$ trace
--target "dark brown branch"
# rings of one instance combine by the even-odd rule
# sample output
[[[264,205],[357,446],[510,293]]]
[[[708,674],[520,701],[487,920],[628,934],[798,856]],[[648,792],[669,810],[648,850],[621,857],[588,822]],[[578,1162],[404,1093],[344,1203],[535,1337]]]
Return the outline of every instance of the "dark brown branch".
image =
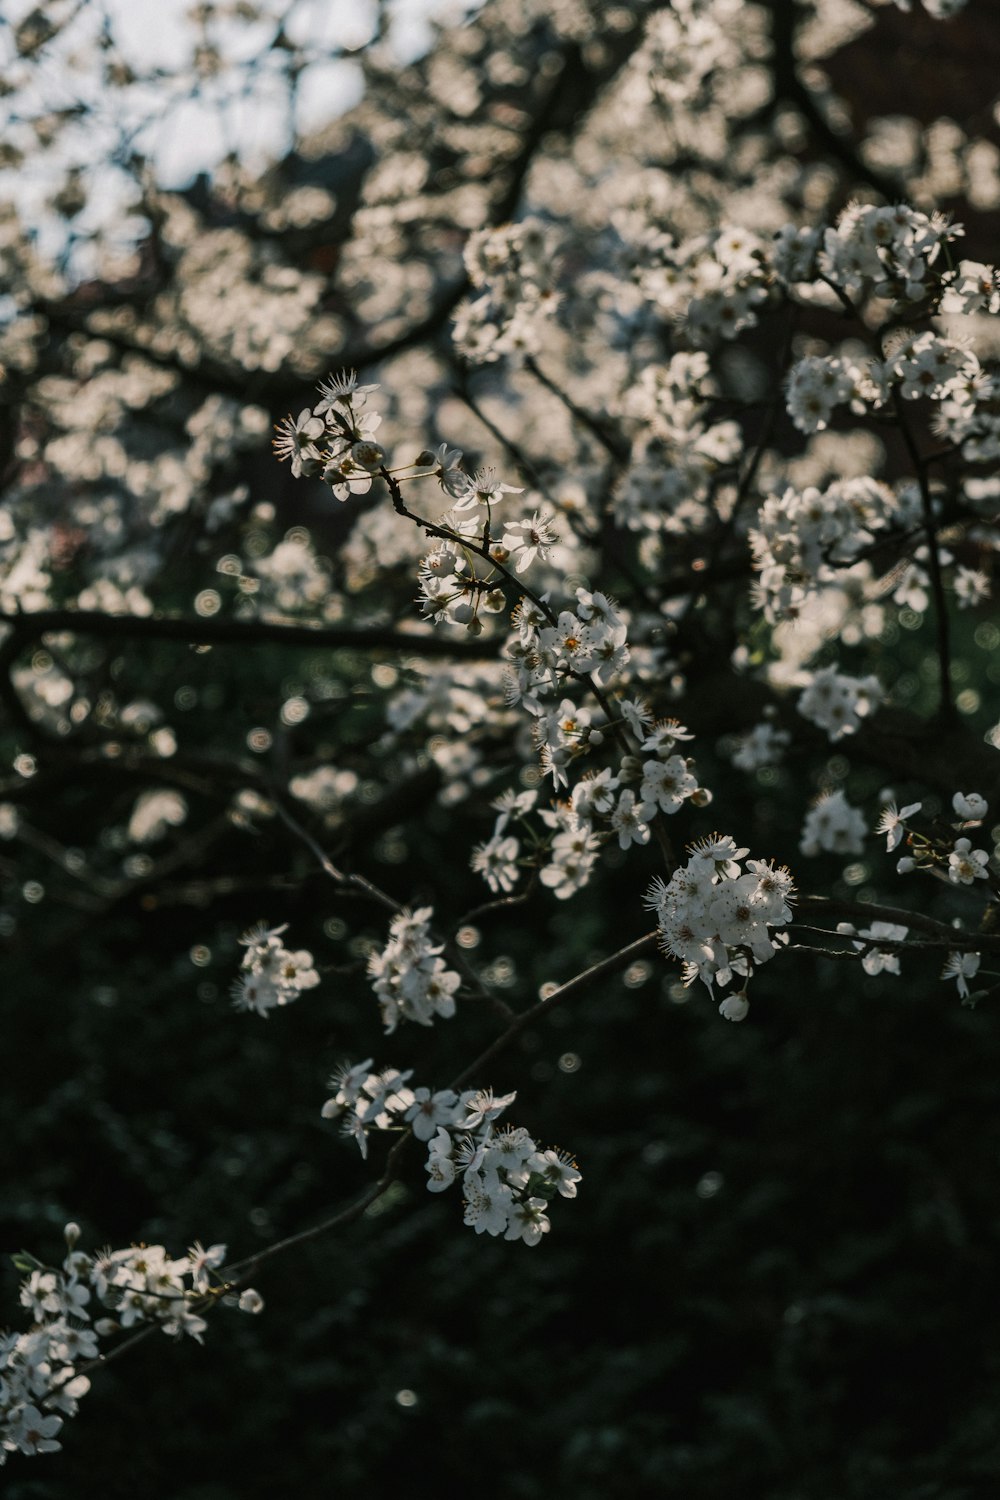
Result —
[[[926,463],[921,457],[906,414],[898,387],[893,387],[893,402],[899,428],[914,470],[921,499],[921,510],[928,551],[928,560],[931,588],[935,603],[935,616],[939,677],[939,696],[938,715],[943,725],[950,726],[957,721],[951,670],[950,622],[937,537],[937,529]]]
[[[898,185],[861,160],[851,137],[835,130],[820,108],[816,99],[800,78],[796,64],[795,39],[799,7],[795,0],[770,0],[771,19],[772,71],[774,94],[773,107],[783,103],[792,105],[804,118],[817,144],[846,168],[855,182],[866,182],[889,202],[893,202],[901,191]]]
[[[0,613],[0,622],[14,626],[16,649],[8,640],[0,650],[0,667],[27,643],[51,632],[69,632],[111,639],[150,639],[173,640],[195,645],[213,644],[305,646],[325,649],[386,650],[435,657],[496,658],[498,640],[411,633],[388,627],[353,628],[337,625],[319,625],[252,620],[167,616],[111,615],[93,610],[43,610],[13,615]]]
[[[797,905],[801,911],[867,922],[879,920],[914,929],[936,939],[950,949],[967,951],[971,949],[1000,953],[1000,935],[973,932],[967,929],[956,929],[947,923],[936,920],[921,912],[875,903],[864,903],[817,895],[802,895],[797,898]],[[872,944],[878,948],[895,946],[892,941],[879,939]],[[900,944],[901,950],[910,945],[904,942]]]

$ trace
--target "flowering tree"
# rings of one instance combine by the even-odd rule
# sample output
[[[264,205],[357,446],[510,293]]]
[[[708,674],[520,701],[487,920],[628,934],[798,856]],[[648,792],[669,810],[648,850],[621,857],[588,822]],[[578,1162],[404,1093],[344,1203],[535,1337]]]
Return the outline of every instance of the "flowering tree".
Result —
[[[879,1232],[804,1276],[768,1217],[789,1193],[788,1132],[843,1137],[840,1171],[857,1171],[874,1149],[821,1051],[893,1116],[903,1161],[913,1120],[948,1109],[949,1089],[865,1075],[866,1050],[918,1035],[920,1066],[988,1069],[999,972],[997,646],[989,583],[997,532],[1000,274],[989,261],[1000,183],[993,73],[974,59],[989,0],[907,6],[692,0],[624,5],[492,0],[405,68],[393,56],[391,7],[359,7],[340,53],[365,79],[363,100],[321,131],[295,133],[304,78],[330,58],[290,6],[196,6],[185,67],[140,77],[124,40],[81,5],[30,11],[8,28],[8,167],[37,151],[53,182],[43,238],[14,190],[4,221],[0,667],[5,770],[0,781],[0,921],[20,1017],[57,1007],[30,1047],[10,1137],[42,1145],[11,1220],[20,1308],[0,1362],[0,1456],[57,1452],[99,1365],[148,1360],[153,1334],[226,1341],[260,1370],[260,1343],[215,1309],[280,1307],[287,1323],[356,1335],[374,1274],[353,1263],[363,1235],[387,1287],[434,1287],[443,1317],[464,1317],[488,1279],[502,1305],[465,1352],[500,1337],[510,1373],[530,1357],[497,1333],[507,1318],[558,1343],[559,1294],[546,1257],[593,1292],[626,1230],[647,1276],[660,1259],[688,1280],[689,1307],[654,1340],[585,1330],[594,1372],[562,1409],[559,1442],[524,1418],[535,1479],[518,1469],[512,1493],[678,1480],[707,1492],[742,1471],[791,1496],[811,1461],[788,1433],[812,1411],[804,1393],[838,1337],[862,1315],[852,1282]],[[769,1407],[670,1348],[702,1296],[681,1242],[720,1233],[692,1220],[733,1171],[748,1197],[706,1263],[725,1275],[747,1229],[751,1291],[717,1322],[750,1321],[776,1364]],[[219,107],[263,80],[286,99],[292,135],[267,169],[235,149],[193,187],[167,190],[135,146],[144,99]],[[460,1345],[417,1317],[421,1378],[408,1378],[396,1344],[365,1356],[363,1380],[392,1385],[393,1421],[464,1378]],[[903,116],[866,63],[891,47],[910,48],[929,89],[938,55],[967,77],[965,97]],[[955,1250],[972,1237],[973,1207],[922,1147],[919,1209]],[[293,1332],[280,1360],[296,1410],[351,1381]],[[940,1478],[932,1457],[894,1471],[892,1421],[840,1488]],[[700,1116],[757,1118],[759,1180]],[[70,58],[96,58],[99,81],[124,101],[109,127],[99,89],[64,104]],[[943,1466],[978,1463],[983,1408],[973,1401]],[[100,185],[79,156],[79,123],[111,132]],[[335,1442],[353,1453],[388,1419],[355,1408]],[[829,1485],[846,1413],[833,1397],[816,1489]],[[519,1418],[489,1381],[470,1430]],[[676,1392],[700,1380],[697,1418]],[[47,1105],[24,1131],[38,1079]],[[810,1104],[779,1118],[783,1091]],[[336,1296],[321,1267],[339,1254]],[[684,1184],[654,1179],[679,1160]]]

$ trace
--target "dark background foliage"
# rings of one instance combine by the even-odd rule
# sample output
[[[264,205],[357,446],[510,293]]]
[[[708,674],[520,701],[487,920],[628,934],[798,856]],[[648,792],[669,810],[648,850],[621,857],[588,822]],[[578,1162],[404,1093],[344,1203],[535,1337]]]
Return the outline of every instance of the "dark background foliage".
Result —
[[[389,1495],[410,1486],[503,1495],[739,1492],[746,1496],[957,1497],[989,1492],[996,1477],[995,1175],[1000,1143],[993,1106],[1000,1047],[991,1010],[962,1008],[913,971],[896,980],[865,979],[855,966],[788,956],[748,1025],[723,1028],[702,992],[681,990],[659,959],[549,1018],[492,1075],[495,1088],[519,1087],[516,1120],[576,1151],[585,1175],[577,1203],[555,1205],[552,1234],[533,1252],[464,1230],[455,1196],[428,1197],[416,1152],[391,1200],[343,1233],[274,1262],[259,1278],[267,1309],[257,1321],[220,1310],[202,1348],[157,1339],[98,1375],[60,1454],[6,1472],[8,1495],[57,1499],[91,1485],[110,1497],[144,1491],[188,1500],[312,1492],[327,1482]],[[250,891],[209,907],[132,902],[97,922],[40,904],[6,947],[8,1029],[15,1061],[3,1102],[9,1157],[3,1243],[57,1256],[64,1220],[79,1217],[87,1244],[224,1239],[238,1256],[321,1217],[369,1179],[354,1149],[317,1117],[326,1074],[345,1053],[395,1058],[441,1084],[491,1031],[488,1018],[467,1007],[460,1025],[384,1044],[374,1003],[356,966],[266,1022],[230,1011],[226,989],[239,957],[234,938],[248,911],[287,921],[323,964],[345,959],[345,945],[323,931],[332,913],[377,937],[380,920],[350,909],[304,862],[292,891],[266,889],[273,869],[290,864],[287,840],[267,829],[240,855]],[[490,951],[507,956],[521,994],[640,933],[633,901],[617,909],[585,895],[550,923],[547,951],[527,916],[490,924]],[[476,831],[431,805],[410,825],[391,881],[420,900],[430,852]],[[439,911],[464,909],[461,868],[434,861]],[[253,684],[237,660],[223,676],[235,703]],[[212,658],[188,658],[185,675],[219,680]],[[167,673],[179,647],[149,652],[148,669]],[[376,847],[359,863],[385,882]]]

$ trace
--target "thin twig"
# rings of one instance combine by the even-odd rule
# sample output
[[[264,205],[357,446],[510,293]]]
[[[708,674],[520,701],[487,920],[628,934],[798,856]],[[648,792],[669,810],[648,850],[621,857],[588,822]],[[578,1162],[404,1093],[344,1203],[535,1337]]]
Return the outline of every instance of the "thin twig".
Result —
[[[935,606],[939,671],[939,698],[938,715],[942,724],[949,726],[957,722],[958,717],[953,692],[950,641],[950,624],[931,493],[926,462],[922,459],[905,413],[898,388],[893,387],[893,401],[899,427],[916,475],[921,501],[921,508],[927,542],[930,579]]]

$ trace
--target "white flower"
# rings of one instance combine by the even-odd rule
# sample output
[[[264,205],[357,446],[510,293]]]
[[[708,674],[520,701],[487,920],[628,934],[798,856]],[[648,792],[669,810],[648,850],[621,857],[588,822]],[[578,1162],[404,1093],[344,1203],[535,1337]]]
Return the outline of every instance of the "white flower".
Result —
[[[955,884],[972,884],[976,878],[987,879],[989,874],[987,867],[989,856],[984,850],[973,850],[969,839],[964,837],[955,841],[953,851],[949,856],[948,879]]]
[[[542,516],[538,511],[527,520],[506,525],[502,537],[502,545],[510,555],[516,572],[523,573],[537,557],[544,559],[556,539],[550,528],[548,518]]]
[[[596,862],[596,856],[591,853],[577,856],[566,855],[541,869],[539,878],[543,884],[552,889],[554,896],[561,900],[568,900],[588,884]]]
[[[413,1090],[414,1100],[404,1115],[404,1120],[410,1123],[415,1137],[422,1141],[429,1141],[439,1130],[453,1121],[458,1100],[457,1094],[449,1089],[433,1093],[426,1087],[419,1087]]]
[[[483,1168],[502,1172],[506,1181],[512,1186],[521,1187],[527,1183],[531,1170],[530,1164],[535,1158],[537,1145],[524,1127],[509,1126],[504,1129],[488,1135],[484,1140],[481,1162]]]
[[[523,492],[522,488],[508,485],[500,480],[495,470],[490,466],[477,469],[462,492],[454,509],[459,510],[469,509],[478,504],[491,506],[501,501],[504,494],[519,494]]]
[[[546,1200],[532,1197],[513,1203],[509,1209],[509,1218],[505,1233],[505,1240],[521,1240],[529,1246],[533,1246],[539,1243],[542,1235],[549,1232],[551,1225],[546,1213]]]
[[[941,979],[955,978],[959,995],[962,1000],[968,999],[969,993],[968,979],[975,976],[980,967],[981,955],[975,952],[950,952],[942,970]]]
[[[371,487],[372,478],[370,473],[356,465],[351,456],[351,450],[347,449],[331,458],[324,466],[322,476],[325,482],[330,485],[334,497],[342,503],[354,495],[366,494]]]
[[[856,732],[860,728],[862,719],[871,714],[881,701],[882,691],[878,678],[873,675],[858,679],[837,672],[834,667],[828,666],[817,671],[797,702],[797,708],[800,714],[826,731],[831,741]]]
[[[807,813],[800,843],[801,853],[812,857],[822,851],[852,855],[863,853],[863,838],[866,832],[865,820],[860,810],[848,804],[843,790],[822,795]]]
[[[640,802],[638,812],[641,819],[648,822],[660,810],[669,815],[677,812],[686,800],[698,790],[697,780],[690,772],[686,761],[680,755],[673,755],[664,761],[657,759],[644,761],[642,779],[639,791]]]
[[[60,1450],[61,1444],[54,1439],[62,1425],[62,1419],[52,1415],[44,1415],[34,1404],[26,1404],[10,1420],[8,1431],[10,1439],[21,1453],[31,1455]]]
[[[317,472],[321,462],[320,450],[314,445],[325,431],[324,422],[305,407],[295,419],[290,415],[277,425],[272,446],[279,461],[291,460],[291,473],[296,478]]]
[[[577,1194],[577,1185],[582,1176],[574,1160],[565,1153],[551,1149],[534,1154],[528,1161],[529,1170],[542,1176],[550,1186],[555,1186],[560,1195],[567,1198],[575,1198]]]
[[[517,793],[509,788],[489,805],[499,814],[494,835],[501,835],[505,830],[511,817],[525,817],[535,805],[538,795],[536,790],[528,790]]]
[[[892,852],[899,844],[904,836],[906,820],[920,810],[922,805],[920,802],[906,806],[901,810],[897,810],[895,802],[891,801],[882,810],[875,831],[877,833],[885,833],[887,837],[886,852]]]
[[[960,565],[956,567],[953,585],[957,602],[960,608],[972,608],[991,597],[991,585],[988,576],[982,571]]]
[[[978,821],[983,819],[988,811],[988,803],[980,793],[972,792],[968,794],[957,793],[953,796],[952,803],[954,811],[961,819],[969,821]]]
[[[351,447],[350,452],[351,463],[356,467],[372,473],[377,472],[385,460],[386,455],[384,449],[378,444],[369,439],[365,439],[354,443]]]
[[[617,806],[611,814],[611,825],[614,832],[618,835],[620,847],[624,850],[634,843],[641,845],[648,843],[650,836],[649,824],[643,821],[635,805],[635,793],[627,789],[621,792]]]
[[[379,389],[378,384],[358,385],[356,372],[352,370],[329,376],[318,388],[321,398],[314,409],[319,416],[336,407],[350,408],[354,402],[362,405],[368,394]]]
[[[187,1258],[189,1262],[193,1288],[201,1291],[210,1284],[209,1271],[216,1268],[224,1262],[227,1251],[227,1245],[220,1243],[215,1244],[206,1249],[197,1240],[189,1250]]]
[[[774,765],[781,761],[785,750],[791,742],[791,734],[765,720],[757,725],[741,738],[732,754],[732,762],[737,768],[749,772],[765,767]]]
[[[719,1014],[724,1018],[732,1022],[740,1022],[744,1020],[749,1010],[749,1002],[745,992],[738,992],[725,997],[719,1006]]]
[[[902,943],[908,935],[908,927],[875,919],[869,928],[857,931],[857,938],[861,940],[853,943],[855,950],[863,952],[862,967],[865,973],[873,976],[883,972],[899,975],[899,953],[876,946],[879,941]],[[855,930],[850,924],[841,922],[836,930],[853,935]]]
[[[644,739],[647,728],[652,722],[653,716],[649,708],[642,700],[624,700],[620,705],[623,718],[641,744]]]
[[[271,930],[263,923],[259,923],[241,937],[240,943],[248,949],[242,960],[242,973],[232,987],[233,1000],[238,1009],[252,1011],[265,1017],[272,1008],[285,1006],[295,1000],[302,991],[317,986],[320,978],[313,965],[312,955],[306,950],[289,951],[284,947],[280,936],[286,929],[287,924]]]
[[[574,787],[571,799],[571,804],[575,811],[583,818],[610,814],[615,804],[615,792],[618,788],[619,778],[613,775],[610,768],[606,767],[596,773],[589,773]]]
[[[512,1190],[501,1181],[495,1170],[482,1173],[471,1169],[466,1172],[464,1182],[465,1208],[464,1221],[479,1234],[485,1232],[494,1237],[505,1233],[514,1202]]]
[[[459,1127],[463,1130],[472,1130],[485,1123],[494,1121],[516,1098],[516,1091],[497,1097],[489,1087],[478,1091],[466,1102],[466,1114]]]
[[[471,484],[470,476],[461,468],[463,454],[461,450],[451,449],[447,443],[440,443],[435,450],[428,449],[421,452],[415,461],[414,466],[417,470],[435,476],[444,492],[454,499],[458,499],[465,495]]]
[[[711,991],[716,981],[727,985],[734,972],[748,977],[753,968],[771,958],[781,940],[770,935],[768,927],[782,925],[791,915],[787,902],[794,892],[789,872],[762,861],[753,861],[753,871],[744,874],[738,861],[748,853],[729,836],[717,835],[692,847],[687,865],[676,869],[668,883],[655,879],[644,900],[656,913],[663,947],[683,962],[686,983],[698,976]]]
[[[470,862],[473,870],[482,875],[493,892],[511,892],[520,876],[517,863],[520,848],[518,840],[512,836],[503,837],[495,835],[490,840],[477,846],[473,851]]]
[[[425,1169],[429,1175],[428,1190],[432,1192],[442,1192],[455,1180],[456,1170],[454,1161],[448,1156],[432,1150],[429,1154],[425,1165]]]

